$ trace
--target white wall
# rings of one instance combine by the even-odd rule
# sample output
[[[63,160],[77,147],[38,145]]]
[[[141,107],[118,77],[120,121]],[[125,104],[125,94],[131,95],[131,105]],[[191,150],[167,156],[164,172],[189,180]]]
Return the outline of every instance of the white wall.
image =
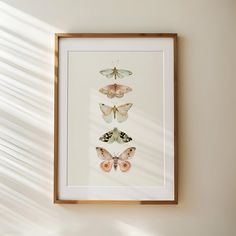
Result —
[[[1,185],[0,192],[0,235],[31,235],[70,236],[81,235],[124,236],[128,235],[153,236],[231,236],[236,235],[236,144],[235,106],[236,98],[235,86],[236,72],[236,62],[235,58],[236,48],[236,1],[232,0],[88,0],[42,0],[38,1],[22,0],[4,0],[0,5],[1,40],[0,117]],[[175,206],[95,205],[52,205],[53,144],[53,32],[66,32],[177,32],[179,36],[179,197],[179,204]]]

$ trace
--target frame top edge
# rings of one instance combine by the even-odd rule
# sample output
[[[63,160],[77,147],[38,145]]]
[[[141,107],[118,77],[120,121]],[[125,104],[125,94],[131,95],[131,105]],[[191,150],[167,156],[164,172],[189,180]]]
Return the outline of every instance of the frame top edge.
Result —
[[[176,33],[55,33],[55,36],[57,39],[62,38],[177,38],[178,34]]]

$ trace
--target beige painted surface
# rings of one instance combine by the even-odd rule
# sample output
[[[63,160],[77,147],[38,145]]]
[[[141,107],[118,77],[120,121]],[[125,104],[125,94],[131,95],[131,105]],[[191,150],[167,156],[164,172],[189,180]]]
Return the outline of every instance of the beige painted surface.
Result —
[[[230,0],[164,0],[135,0],[106,0],[50,1],[10,0],[0,2],[1,41],[0,120],[0,162],[1,183],[0,192],[0,236],[31,235],[70,236],[81,235],[124,236],[128,235],[153,236],[232,236],[236,235],[236,141],[235,110],[236,94],[235,90],[236,68],[235,56],[236,52],[236,1]],[[177,32],[179,36],[179,175],[180,182],[179,191],[179,204],[175,206],[136,206],[114,205],[52,205],[53,135],[53,35],[55,31],[74,32]]]

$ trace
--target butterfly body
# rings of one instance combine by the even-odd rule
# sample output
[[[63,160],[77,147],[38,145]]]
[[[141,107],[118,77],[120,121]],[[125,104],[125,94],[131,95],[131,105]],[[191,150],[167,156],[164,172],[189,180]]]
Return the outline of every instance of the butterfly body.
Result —
[[[118,162],[119,158],[115,156],[114,158],[113,156],[113,164],[114,170],[117,170],[118,164]]]
[[[116,84],[111,84],[109,85],[108,85],[99,89],[100,92],[106,95],[107,95],[108,98],[112,98],[116,97],[118,98],[122,98],[124,95],[125,94],[133,90],[129,87],[124,85]]]
[[[100,73],[105,76],[105,77],[110,78],[114,77],[115,79],[120,78],[124,78],[126,76],[132,75],[132,72],[128,70],[121,69],[117,69],[115,66],[114,68],[110,69],[101,70]]]
[[[136,149],[137,148],[133,147],[128,148],[118,156],[113,156],[105,149],[101,147],[96,147],[97,155],[103,160],[100,165],[101,169],[106,172],[110,172],[112,168],[113,165],[115,171],[119,165],[121,171],[123,172],[127,172],[131,167],[131,163],[127,160],[130,159],[134,156],[134,154]]]
[[[127,135],[127,134],[122,131],[121,131],[116,128],[114,128],[114,129],[102,135],[99,139],[101,141],[109,143],[112,143],[116,141],[116,142],[121,144],[129,142],[133,139]]]
[[[122,122],[126,121],[128,117],[128,111],[132,106],[133,105],[132,103],[128,103],[121,105],[117,107],[115,106],[111,107],[101,103],[99,104],[100,108],[101,112],[102,112],[103,116],[102,116],[104,120],[108,123],[111,123],[112,121],[112,119],[117,119],[117,121],[121,123]]]
[[[114,119],[116,119],[117,107],[115,106],[114,105],[113,110]]]

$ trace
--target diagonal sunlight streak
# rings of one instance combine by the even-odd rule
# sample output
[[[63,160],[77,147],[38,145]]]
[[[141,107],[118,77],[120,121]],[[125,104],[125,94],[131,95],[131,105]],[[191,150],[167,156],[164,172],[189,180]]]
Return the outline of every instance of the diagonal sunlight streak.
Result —
[[[0,93],[1,92],[5,94],[5,97],[11,97],[15,100],[19,101],[22,105],[23,106],[29,107],[34,110],[41,115],[52,115],[53,113],[52,111],[48,111],[48,108],[43,104],[46,104],[42,101],[43,102],[38,102],[37,100],[37,96],[30,95],[27,93],[26,92],[24,93],[16,87],[13,84],[12,86],[6,85],[5,86],[4,81],[1,81],[0,83],[0,87],[4,90],[0,89]],[[36,111],[41,111],[39,112]]]
[[[30,229],[32,226],[32,222],[24,217],[20,214],[14,210],[8,207],[6,207],[3,203],[0,207],[1,211],[0,212],[3,214],[0,214],[0,216],[3,223],[4,221],[3,228],[4,231],[5,221],[8,222],[9,226],[7,227],[6,232],[10,229],[12,230],[13,229],[17,228],[18,225],[24,228],[25,229]]]
[[[9,163],[9,166],[14,167],[18,167],[16,168],[17,170],[19,169],[21,174],[21,171],[24,176],[26,172],[29,172],[29,175],[31,175],[31,179],[30,179],[31,181],[33,176],[34,176],[41,181],[45,181],[46,182],[42,184],[46,184],[45,187],[48,187],[49,182],[45,175],[43,176],[41,175],[41,171],[39,174],[38,167],[36,167],[36,168],[31,165],[18,156],[14,155],[15,153],[14,154],[11,150],[7,149],[2,145],[1,144],[1,148],[0,152],[5,156],[4,160],[3,165]],[[50,177],[49,175],[48,177]]]
[[[18,57],[22,59],[28,60],[30,57],[30,61],[32,61],[35,65],[45,68],[43,69],[51,70],[51,68],[52,64],[50,62],[46,62],[43,58],[49,56],[46,54],[42,53],[42,55],[37,51],[34,52],[31,48],[26,48],[22,46],[22,42],[20,45],[8,39],[2,38],[0,47],[4,52],[10,54],[8,55],[13,55]]]
[[[11,133],[13,130],[16,134],[18,134],[22,136],[28,137],[29,141],[29,142],[36,141],[38,142],[37,145],[42,144],[40,145],[44,145],[44,147],[42,146],[43,149],[53,144],[52,140],[47,142],[47,140],[41,138],[47,138],[49,134],[46,133],[46,124],[42,125],[42,129],[38,128],[37,124],[39,125],[42,123],[33,120],[31,119],[24,120],[24,117],[20,119],[16,119],[14,116],[14,113],[4,112],[3,109],[0,109],[1,115],[6,117],[5,119],[0,117],[0,121],[3,126],[4,123],[4,126],[1,131],[2,132],[7,129],[8,131],[6,132]],[[34,132],[35,131],[39,132],[38,133],[38,134]],[[20,112],[16,112],[17,115]],[[31,121],[34,124],[30,124]]]
[[[100,184],[107,183],[104,185],[119,186],[142,186],[142,184],[149,186],[163,186],[164,182],[164,174],[163,170],[164,168],[163,143],[161,142],[163,133],[163,127],[159,126],[154,120],[154,119],[137,107],[133,106],[128,119],[127,125],[122,123],[118,125],[124,128],[124,126],[133,139],[132,143],[122,144],[119,150],[115,148],[116,145],[98,142],[98,138],[94,138],[94,136],[98,136],[111,129],[117,125],[115,121],[110,124],[103,122],[102,117],[96,114],[101,114],[98,108],[98,101],[102,99],[98,91],[91,89],[90,96],[90,128],[89,126],[90,133],[91,147],[89,156],[92,156],[88,160],[91,172],[88,175],[88,180],[92,186],[100,179]],[[104,147],[108,150],[115,150],[119,153],[129,146],[137,146],[136,154],[134,158],[130,161],[133,167],[129,174],[130,177],[133,174],[135,176],[134,172],[137,172],[139,178],[129,178],[128,182],[126,181],[128,176],[124,176],[117,171],[117,173],[109,173],[109,178],[100,170],[99,165],[101,161],[99,158],[94,159],[92,157],[96,156],[94,147],[99,145]],[[140,160],[145,157],[145,161]],[[93,171],[97,169],[97,172]]]
[[[57,225],[60,220],[59,215],[69,215],[66,209],[52,204],[53,180],[53,114],[54,66],[54,33],[63,31],[45,23],[8,5],[0,2],[0,78],[0,185],[0,235],[47,235],[51,230],[51,225]]]
[[[20,148],[28,152],[29,152],[35,156],[39,156],[42,160],[46,160],[47,158],[46,157],[50,154],[50,150],[49,149],[52,144],[52,142],[46,142],[45,140],[46,136],[42,133],[38,134],[44,138],[45,139],[41,139],[31,131],[24,128],[21,128],[21,125],[14,125],[14,122],[7,122],[7,120],[0,119],[1,120],[3,120],[4,126],[1,130],[0,135],[1,138],[6,141],[7,141],[8,139],[9,143],[14,142],[16,148],[17,146]],[[1,114],[5,114],[2,111]],[[31,128],[32,131],[32,129],[30,126],[29,129]]]
[[[5,92],[1,93],[4,95],[0,100],[0,104],[2,108],[2,109],[7,110],[6,114],[7,113],[10,115],[17,113],[21,120],[24,120],[31,121],[32,124],[36,126],[40,124],[43,126],[46,123],[47,119],[41,116],[44,115],[39,113],[40,112],[36,112],[40,109],[33,106],[32,105],[30,110],[29,107],[27,107],[25,102],[18,98],[14,95],[10,93]],[[47,128],[44,129],[47,130]]]
[[[49,219],[52,216],[57,214],[50,209],[45,206],[41,205],[41,201],[34,201],[34,199],[29,199],[25,196],[25,192],[18,188],[12,189],[11,187],[13,183],[10,179],[10,181],[5,178],[3,182],[4,182],[1,186],[2,191],[1,192],[1,197],[4,200],[5,196],[7,196],[7,200],[5,200],[8,204],[14,204],[15,209],[20,208],[18,209],[23,208],[25,212],[25,215],[33,215],[30,218],[39,216],[35,216],[34,211],[35,210],[39,211],[36,213],[40,214],[40,217],[45,217]],[[32,194],[30,192],[26,190],[28,194]],[[26,189],[25,185],[23,189]],[[12,200],[13,203],[11,203],[11,198]]]
[[[17,145],[15,145],[8,140],[7,141],[2,138],[0,138],[1,140],[1,144],[0,142],[1,148],[1,150],[5,152],[5,153],[9,153],[17,160],[18,160],[26,165],[30,166],[36,170],[40,170],[45,175],[49,177],[53,177],[51,176],[51,172],[46,169],[45,168],[45,164],[48,164],[43,161],[42,160],[41,162],[39,158],[31,158],[31,157],[28,152],[27,152],[23,149],[24,150],[20,149]],[[46,165],[49,166],[51,165]]]
[[[17,69],[22,71],[22,72],[27,74],[35,78],[35,77],[40,79],[46,83],[50,83],[47,79],[47,75],[43,74],[38,71],[39,72],[32,70],[35,68],[26,68],[28,67],[26,63],[26,65],[18,62],[18,60],[13,60],[12,58],[8,58],[4,55],[3,51],[1,51],[1,55],[0,60],[1,64],[5,64],[9,66],[10,67],[15,67]]]
[[[0,2],[0,106],[0,235],[6,236],[10,235],[37,236],[81,235],[85,235],[89,232],[97,233],[97,227],[108,235],[128,235],[131,231],[140,236],[153,236],[149,233],[142,231],[121,221],[116,224],[116,214],[104,206],[100,208],[100,218],[95,214],[91,217],[91,210],[93,206],[71,206],[53,205],[53,138],[54,67],[54,33],[63,31],[4,3]],[[141,152],[148,156],[147,161],[148,165],[153,162],[158,164],[159,160],[155,160],[156,154],[162,155],[162,150],[152,149],[152,139],[149,138],[150,144],[141,146],[142,136],[133,131]],[[153,173],[145,173],[145,167],[137,164],[134,159],[133,164],[143,176],[153,181]],[[158,133],[161,129],[153,125],[151,117],[144,117],[151,122],[144,128]],[[106,127],[99,126],[93,118],[93,129],[103,133]],[[136,117],[130,117],[137,126],[144,121]],[[91,223],[95,223],[95,227],[91,227]],[[94,157],[94,148],[92,154]]]
[[[8,83],[12,83],[15,86],[21,85],[22,86],[18,87],[20,90],[23,85],[26,88],[31,90],[31,94],[35,93],[35,95],[40,97],[42,101],[48,101],[45,105],[45,107],[49,106],[49,104],[51,104],[53,100],[48,95],[52,92],[52,88],[49,87],[48,84],[44,83],[44,81],[38,80],[36,80],[27,74],[19,70],[14,67],[9,66],[0,62],[0,67],[1,75],[5,77],[8,81]],[[39,97],[37,100],[40,102]],[[27,94],[28,96],[28,92],[27,90]]]
[[[22,136],[17,136],[17,138],[14,137],[14,138],[9,135],[3,134],[5,133],[0,133],[1,144],[2,146],[6,146],[12,150],[13,150],[19,154],[24,156],[28,161],[32,160],[36,165],[41,165],[46,168],[45,172],[47,169],[49,173],[52,172],[48,170],[52,163],[52,160],[48,160],[47,156],[50,154],[47,150],[45,152],[43,148],[41,151],[41,147],[37,145],[36,147],[32,141],[31,143],[26,140],[19,140],[21,139],[20,137]],[[9,131],[11,130],[6,130],[7,133],[11,132]],[[14,132],[12,134],[14,135]]]
[[[46,68],[41,64],[35,63],[35,60],[32,60],[32,57],[19,57],[19,55],[15,55],[15,51],[14,53],[10,52],[8,52],[5,50],[1,50],[1,58],[0,58],[2,62],[11,65],[16,65],[20,68],[27,73],[33,75],[31,76],[36,76],[40,78],[44,78],[42,79],[49,82],[47,78],[51,75],[51,71]],[[29,61],[30,58],[31,63],[27,62]]]

